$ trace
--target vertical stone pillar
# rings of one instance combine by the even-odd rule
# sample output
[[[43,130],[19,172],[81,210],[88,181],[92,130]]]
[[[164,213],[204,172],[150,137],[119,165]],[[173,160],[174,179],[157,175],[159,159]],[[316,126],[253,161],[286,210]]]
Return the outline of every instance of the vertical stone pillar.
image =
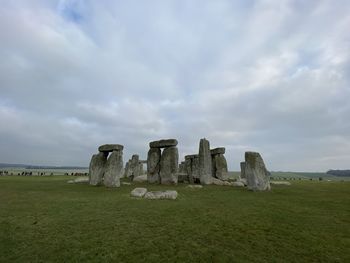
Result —
[[[101,185],[102,183],[103,178],[105,170],[105,165],[107,161],[107,159],[108,153],[102,152],[97,153],[99,154],[94,154],[91,159],[89,167],[89,183],[94,186]]]
[[[218,154],[214,156],[215,172],[215,177],[221,180],[228,180],[228,172],[227,163],[226,159],[223,154]]]
[[[247,186],[249,190],[258,191],[256,190],[262,191],[266,190],[270,190],[269,173],[266,168],[263,160],[259,153],[255,152],[246,152],[245,155],[245,175],[247,179]]]
[[[246,178],[245,171],[245,162],[240,162],[240,166],[241,172],[240,177],[242,178]]]
[[[199,168],[200,180],[201,184],[211,184],[212,182],[212,161],[209,141],[204,138],[200,140],[199,151]]]
[[[147,163],[147,179],[149,183],[160,183],[160,168],[161,152],[160,148],[150,148],[148,152]]]
[[[172,146],[164,149],[162,155],[161,154],[160,169],[160,178],[161,184],[177,184],[178,178],[178,174],[177,176],[178,170],[178,158],[179,160],[178,152],[178,148],[174,146]]]
[[[120,179],[123,175],[123,154],[122,150],[114,150],[108,158],[106,164],[106,166],[104,178],[104,185],[108,187],[119,187],[120,185]]]

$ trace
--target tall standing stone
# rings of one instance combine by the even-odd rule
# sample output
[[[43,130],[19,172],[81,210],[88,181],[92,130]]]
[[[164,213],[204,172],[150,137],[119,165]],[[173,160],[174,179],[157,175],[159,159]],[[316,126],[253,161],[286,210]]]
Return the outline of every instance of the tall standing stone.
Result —
[[[191,164],[192,175],[194,183],[196,183],[200,182],[200,169],[199,156],[197,155],[193,155],[192,164],[191,162],[192,166]]]
[[[102,183],[103,178],[105,170],[105,166],[107,161],[108,151],[107,153],[103,152],[99,152],[98,154],[94,154],[91,159],[89,169],[89,181],[90,185],[95,185],[93,186],[101,185]]]
[[[129,170],[131,170],[131,177],[133,178],[137,177],[141,175],[140,173],[140,169],[139,156],[137,154],[133,154],[135,155],[132,155],[131,162],[129,164]]]
[[[245,171],[245,162],[240,162],[240,166],[241,172],[240,177],[242,178],[246,178]]]
[[[160,169],[160,178],[161,184],[177,184],[178,178],[177,171],[178,173],[178,159],[179,159],[177,147],[173,146],[164,149],[162,155],[161,154]]]
[[[258,191],[270,190],[269,173],[265,166],[264,162],[260,154],[256,152],[246,152],[245,155],[245,175],[247,179],[247,186],[249,190]]]
[[[194,182],[192,174],[192,158],[189,156],[185,156],[185,171],[188,175],[190,185],[191,184],[195,183]]]
[[[120,178],[122,177],[123,169],[123,152],[121,151],[113,151],[111,155],[108,158],[106,164],[106,168],[104,176],[104,185],[108,187],[119,187],[120,185]]]
[[[213,167],[215,167],[215,177],[221,180],[228,180],[228,170],[227,163],[226,159],[223,154],[216,154],[214,157]]]
[[[160,183],[160,166],[161,154],[161,150],[158,148],[150,148],[148,152],[147,163],[147,179],[149,183]]]
[[[201,184],[211,184],[212,182],[212,160],[209,141],[204,138],[200,140],[199,153],[199,168],[200,180]]]

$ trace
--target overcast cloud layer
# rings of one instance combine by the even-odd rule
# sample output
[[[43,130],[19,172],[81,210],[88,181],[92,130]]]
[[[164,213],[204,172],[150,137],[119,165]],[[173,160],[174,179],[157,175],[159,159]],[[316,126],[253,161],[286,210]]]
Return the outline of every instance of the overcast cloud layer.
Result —
[[[76,0],[56,1],[0,1],[0,162],[54,165],[88,165],[91,155],[97,151],[98,144],[119,143],[125,145],[124,162],[135,152],[146,158],[149,141],[164,138],[178,138],[180,157],[197,152],[199,139],[205,137],[210,140],[211,147],[225,146],[230,170],[237,170],[246,150],[260,151],[270,170],[323,171],[332,168],[350,168],[350,4],[348,0],[282,1],[183,0],[165,1],[82,1]]]

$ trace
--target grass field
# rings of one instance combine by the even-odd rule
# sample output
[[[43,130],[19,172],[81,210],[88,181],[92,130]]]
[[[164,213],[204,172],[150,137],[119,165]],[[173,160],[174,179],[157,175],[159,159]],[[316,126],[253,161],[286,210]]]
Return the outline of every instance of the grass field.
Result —
[[[192,262],[350,262],[350,182],[293,181],[291,186],[274,186],[270,192],[250,192],[244,189],[231,187],[206,186],[202,189],[189,189],[182,185],[172,187],[137,184],[116,189],[67,184],[66,181],[72,177],[63,176],[43,177],[8,177],[2,176],[0,182],[0,262],[7,262]],[[131,198],[128,193],[136,186],[146,186],[149,190],[174,189],[180,193],[176,201],[163,200],[139,200]]]

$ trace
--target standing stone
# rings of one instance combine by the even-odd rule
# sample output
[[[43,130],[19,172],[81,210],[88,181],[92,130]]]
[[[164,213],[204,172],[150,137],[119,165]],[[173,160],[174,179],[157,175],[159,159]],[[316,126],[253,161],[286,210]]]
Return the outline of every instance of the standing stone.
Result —
[[[200,140],[199,153],[199,168],[200,180],[201,184],[211,184],[212,182],[212,157],[211,157],[209,141],[204,138]]]
[[[129,170],[131,169],[132,172],[131,177],[134,178],[140,176],[140,171],[139,156],[137,154],[133,154],[135,155],[132,155],[131,162],[129,165]]]
[[[200,169],[199,165],[200,167],[199,156],[197,155],[195,155],[192,160],[191,167],[192,172],[192,176],[194,183],[199,183],[200,181]]]
[[[150,148],[149,152],[148,150],[147,165],[147,179],[149,183],[160,183],[160,166],[161,154],[161,150],[158,148]]]
[[[242,178],[246,178],[245,171],[245,162],[240,162],[241,173],[240,177]]]
[[[124,177],[126,177],[126,178],[130,176],[129,173],[129,164],[130,160],[127,162],[126,163],[124,171]]]
[[[144,173],[143,167],[143,163],[139,162],[139,168],[138,166],[139,171],[139,175],[143,175]]]
[[[223,154],[216,154],[214,157],[213,167],[215,167],[215,177],[221,180],[228,180],[228,172],[227,163],[226,159]]]
[[[106,168],[104,178],[104,185],[108,187],[119,187],[120,185],[120,178],[122,177],[123,169],[123,152],[121,151],[113,151],[111,155],[109,156],[106,164]]]
[[[189,183],[193,184],[194,182],[192,174],[192,158],[189,157],[191,156],[185,156],[185,171],[188,175],[189,181]]]
[[[259,153],[255,152],[246,152],[245,155],[245,175],[247,179],[247,186],[249,190],[254,190],[252,191],[260,190],[258,191],[270,190],[269,173],[266,168],[263,160]]]
[[[90,185],[95,185],[93,186],[101,185],[102,183],[103,178],[105,170],[105,167],[107,160],[108,153],[101,152],[97,154],[95,154],[93,155],[90,162],[89,171],[89,181]]]
[[[178,160],[179,156],[178,155],[178,151],[177,147],[173,146],[164,149],[162,155],[161,154],[160,169],[160,178],[161,184],[177,184],[178,179],[177,175],[178,169]]]
[[[186,170],[185,163],[183,160],[179,165],[179,173],[186,173]]]

